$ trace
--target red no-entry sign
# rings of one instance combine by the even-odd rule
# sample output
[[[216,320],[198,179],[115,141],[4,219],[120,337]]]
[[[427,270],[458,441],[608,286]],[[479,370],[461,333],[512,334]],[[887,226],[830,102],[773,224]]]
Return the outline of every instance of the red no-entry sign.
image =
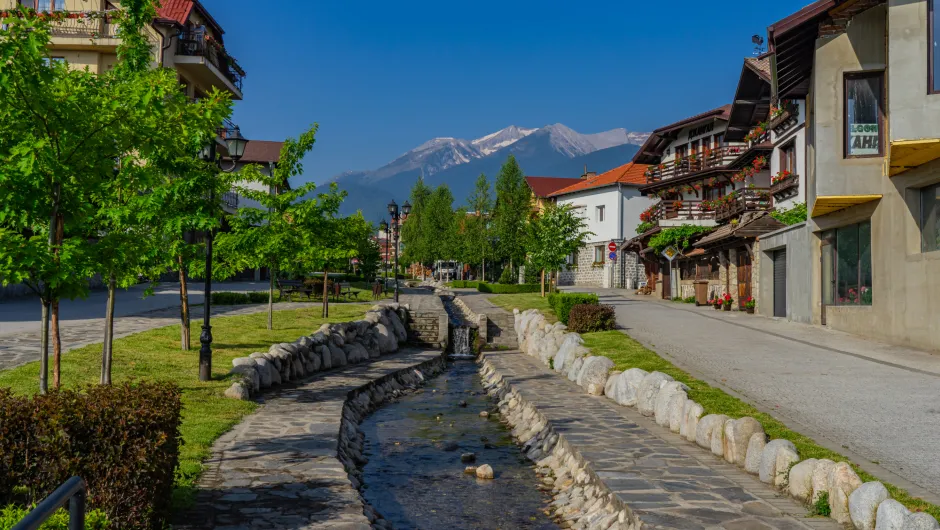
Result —
[[[616,242],[612,241],[610,241],[607,247],[610,252],[616,252],[617,250],[617,246]]]

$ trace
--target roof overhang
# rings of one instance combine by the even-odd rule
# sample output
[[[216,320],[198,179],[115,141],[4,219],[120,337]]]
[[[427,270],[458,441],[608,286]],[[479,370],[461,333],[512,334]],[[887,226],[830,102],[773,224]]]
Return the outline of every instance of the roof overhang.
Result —
[[[895,176],[911,169],[940,158],[940,138],[932,138],[930,139],[908,140],[898,140],[890,142],[890,154],[887,162],[888,166],[887,171],[888,176]]]
[[[742,141],[753,126],[766,119],[770,112],[771,96],[771,83],[751,66],[749,62],[745,59],[740,76],[730,114],[728,126],[725,136],[726,141]]]
[[[807,96],[809,89],[819,22],[828,15],[828,11],[837,5],[837,0],[819,0],[768,27],[768,36],[769,50],[774,53],[773,65],[776,98],[802,98]]]
[[[669,144],[678,137],[679,132],[684,128],[716,120],[727,121],[730,105],[726,105],[654,130],[634,156],[632,162],[640,164],[652,164],[659,163],[662,155]]]
[[[883,195],[850,195],[846,196],[817,196],[811,212],[811,217],[818,217],[826,215],[855,206],[881,199]]]

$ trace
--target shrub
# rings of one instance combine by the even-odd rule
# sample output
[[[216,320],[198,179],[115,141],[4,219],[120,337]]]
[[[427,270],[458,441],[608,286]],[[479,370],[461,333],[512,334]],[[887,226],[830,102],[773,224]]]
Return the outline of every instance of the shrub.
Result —
[[[500,294],[537,293],[541,291],[541,286],[538,284],[512,284],[508,285],[500,284],[491,284],[480,282],[477,288],[479,292],[487,293]]]
[[[231,292],[213,292],[211,296],[211,301],[213,305],[237,305],[246,304],[250,302],[249,296],[245,293]]]
[[[694,295],[682,299],[683,302],[685,303],[692,304],[696,303],[696,298]]]
[[[613,306],[608,305],[588,304],[578,304],[571,307],[568,325],[569,330],[578,333],[582,333],[613,330],[616,324],[615,312]]]
[[[828,491],[822,491],[816,501],[811,508],[811,515],[826,517],[831,516],[831,509],[829,501]]]
[[[81,476],[88,485],[90,508],[102,510],[116,528],[153,529],[166,527],[169,514],[175,472],[179,457],[181,410],[181,392],[173,383],[148,383],[90,387],[83,393],[65,390],[30,397],[16,396],[8,389],[0,389],[0,505],[16,504],[29,505],[39,502],[70,477]]]
[[[599,300],[597,295],[592,293],[554,293],[548,296],[549,303],[559,320],[567,325],[571,308],[575,305],[580,304],[598,304]]]
[[[450,282],[450,286],[454,288],[461,288],[478,289],[479,284],[484,282],[476,281],[470,281],[457,280]]]
[[[499,284],[514,284],[518,283],[518,276],[514,268],[508,265],[504,267],[498,281]]]
[[[30,512],[35,506],[28,509],[23,507],[13,505],[9,505],[0,509],[0,530],[9,530]],[[110,525],[104,512],[97,510],[92,510],[85,513],[85,524],[84,528],[87,530],[106,530]],[[68,530],[68,526],[69,516],[67,510],[63,508],[54,513],[49,519],[40,526],[40,530]]]
[[[257,292],[251,292],[247,293],[249,299],[249,303],[267,303],[269,300],[269,292],[259,291]],[[278,302],[278,294],[274,292],[274,300]]]
[[[541,270],[530,262],[526,262],[524,269],[524,283],[531,284],[539,284],[541,281]]]

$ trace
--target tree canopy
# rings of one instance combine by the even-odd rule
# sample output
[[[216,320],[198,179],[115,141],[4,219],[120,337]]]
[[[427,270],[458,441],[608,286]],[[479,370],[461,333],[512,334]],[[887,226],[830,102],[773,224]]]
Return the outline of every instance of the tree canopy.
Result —
[[[514,156],[510,155],[497,176],[495,185],[496,193],[496,200],[493,224],[494,234],[497,241],[497,249],[501,258],[508,259],[517,264],[521,264],[525,257],[526,224],[531,212],[531,194],[523,172],[519,166]]]

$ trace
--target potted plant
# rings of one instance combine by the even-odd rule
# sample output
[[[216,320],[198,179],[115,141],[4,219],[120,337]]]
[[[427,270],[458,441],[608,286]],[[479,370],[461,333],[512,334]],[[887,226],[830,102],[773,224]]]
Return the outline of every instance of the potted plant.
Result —
[[[744,304],[744,307],[748,315],[749,314],[754,314],[756,306],[756,302],[752,297],[748,297]]]
[[[716,295],[710,302],[712,306],[713,306],[715,310],[721,310],[723,305],[723,303],[722,298]]]
[[[734,300],[727,292],[722,298],[722,304],[724,311],[730,311]]]

